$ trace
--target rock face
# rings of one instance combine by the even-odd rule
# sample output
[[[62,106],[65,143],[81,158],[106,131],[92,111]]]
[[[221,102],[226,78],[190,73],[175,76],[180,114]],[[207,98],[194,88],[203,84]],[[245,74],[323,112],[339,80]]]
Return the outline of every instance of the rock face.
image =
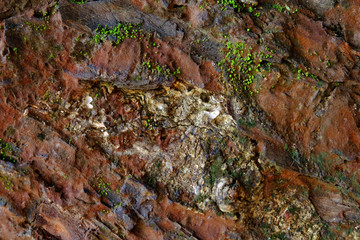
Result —
[[[0,1],[0,239],[245,239],[360,239],[360,119],[360,56],[359,3],[355,1],[241,1],[237,4],[224,1],[81,0],[19,1]]]

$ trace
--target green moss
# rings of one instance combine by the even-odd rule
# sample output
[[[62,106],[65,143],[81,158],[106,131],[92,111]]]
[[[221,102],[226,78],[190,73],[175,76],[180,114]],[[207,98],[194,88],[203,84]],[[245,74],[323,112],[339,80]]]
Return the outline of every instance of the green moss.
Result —
[[[44,25],[44,23],[40,24],[32,24],[29,22],[25,22],[25,24],[29,26],[33,29],[38,32],[42,32],[49,29],[51,28],[47,26],[47,21]]]
[[[244,7],[245,9],[245,4],[243,4],[236,0],[218,0],[217,3],[223,6],[223,10],[226,10],[228,6],[229,7],[232,7],[236,12],[240,12]]]
[[[16,153],[12,146],[8,143],[7,143],[1,139],[0,140],[0,160],[6,161],[9,162],[16,163],[17,161],[16,156],[15,158],[15,153]]]
[[[282,12],[284,9],[285,8],[280,5],[275,4],[274,3],[273,8],[279,11],[280,12]]]
[[[265,53],[260,51],[254,51],[252,47],[246,44],[239,42],[234,43],[230,41],[228,37],[224,37],[229,40],[225,43],[226,46],[224,50],[225,57],[218,64],[219,68],[223,71],[224,78],[227,78],[234,87],[235,91],[242,90],[249,93],[252,95],[254,94],[250,87],[259,73],[261,74],[261,67],[264,61],[273,57],[271,54],[273,51],[269,49],[265,46]],[[271,63],[269,62],[267,64],[270,72],[271,67]],[[258,89],[254,92],[258,94]]]
[[[287,5],[282,6],[277,4],[274,4],[272,7],[277,10],[277,11],[281,13],[284,12],[289,13],[287,14],[293,13],[293,14],[299,11],[298,10],[298,9],[293,10]]]
[[[141,24],[133,25],[135,24],[129,23],[125,23],[119,22],[116,26],[112,27],[104,26],[99,25],[96,29],[95,32],[95,36],[93,36],[92,41],[96,43],[97,44],[104,41],[105,39],[110,38],[115,39],[112,44],[118,44],[125,40],[126,38],[139,39],[145,35],[142,33]]]
[[[148,73],[150,75],[154,75],[158,77],[172,78],[173,77],[177,78],[181,75],[181,71],[179,67],[177,68],[171,67],[167,65],[162,65],[157,62],[153,61],[146,53],[143,56],[142,62],[140,67],[141,67],[140,71],[144,71]]]
[[[155,128],[157,126],[156,122],[152,119],[148,119],[146,122],[145,127],[150,130],[150,131],[154,129],[154,126]]]
[[[72,3],[81,4],[88,2],[87,0],[70,0]]]
[[[0,173],[0,181],[2,184],[5,190],[14,191],[14,185],[10,179],[6,176]]]
[[[111,183],[108,183],[103,180],[102,177],[96,177],[93,186],[98,193],[103,196],[107,196],[111,191],[110,187]]]

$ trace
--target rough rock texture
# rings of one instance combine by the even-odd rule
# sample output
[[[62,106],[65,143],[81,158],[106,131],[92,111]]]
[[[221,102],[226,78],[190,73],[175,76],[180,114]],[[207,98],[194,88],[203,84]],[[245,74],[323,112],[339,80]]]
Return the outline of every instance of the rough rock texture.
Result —
[[[272,1],[240,1],[236,7],[227,1],[137,0],[127,1],[117,0],[80,1],[69,0],[2,0],[0,4],[0,239],[301,239],[360,239],[360,24],[359,1],[306,0]]]

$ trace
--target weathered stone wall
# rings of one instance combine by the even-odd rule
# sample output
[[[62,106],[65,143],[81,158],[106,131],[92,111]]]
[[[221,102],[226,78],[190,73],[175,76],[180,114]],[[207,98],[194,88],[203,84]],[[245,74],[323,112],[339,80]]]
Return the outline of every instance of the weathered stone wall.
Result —
[[[360,10],[358,1],[243,1],[235,2],[206,0],[202,1],[102,0],[95,1],[51,0],[0,1],[0,239],[296,239],[360,239],[360,176],[359,89],[360,70]]]

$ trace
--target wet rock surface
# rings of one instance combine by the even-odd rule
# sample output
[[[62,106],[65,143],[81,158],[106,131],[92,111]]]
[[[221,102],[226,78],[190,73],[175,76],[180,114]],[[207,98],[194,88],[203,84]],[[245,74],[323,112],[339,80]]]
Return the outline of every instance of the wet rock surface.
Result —
[[[358,1],[241,1],[235,6],[226,1],[163,1],[141,0],[126,1],[25,0],[23,1],[0,1],[0,239],[295,239],[360,239],[360,143],[359,120],[360,89],[359,14]]]

